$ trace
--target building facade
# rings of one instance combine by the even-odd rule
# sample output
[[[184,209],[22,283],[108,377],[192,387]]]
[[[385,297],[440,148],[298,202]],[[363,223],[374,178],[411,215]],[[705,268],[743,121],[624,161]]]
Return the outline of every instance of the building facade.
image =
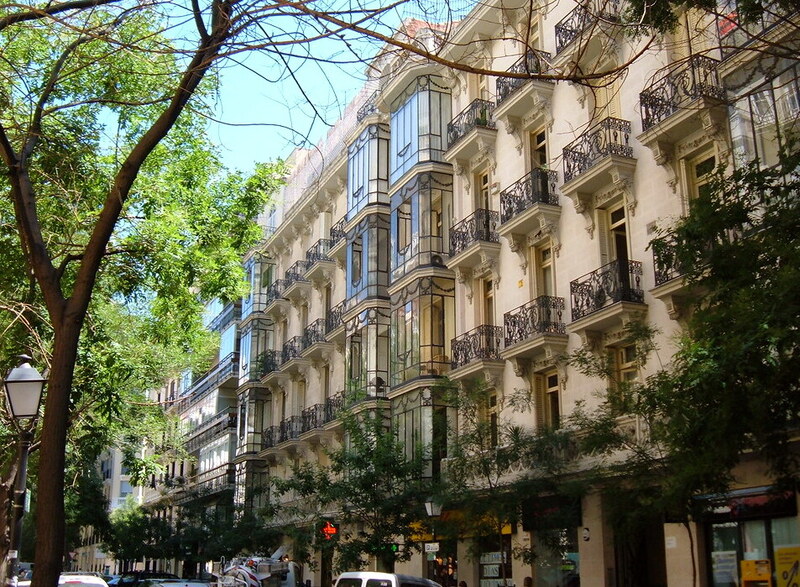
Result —
[[[645,378],[656,366],[636,367],[624,327],[643,320],[658,328],[661,358],[668,360],[692,299],[678,269],[649,250],[657,230],[685,214],[717,165],[735,166],[755,158],[772,165],[787,134],[797,129],[800,99],[796,58],[764,52],[764,46],[797,47],[797,20],[774,18],[748,28],[737,25],[735,6],[723,6],[717,15],[687,11],[678,30],[654,41],[629,36],[616,18],[623,6],[611,1],[600,6],[489,1],[478,5],[451,30],[442,56],[477,69],[505,71],[507,76],[483,76],[385,50],[372,62],[370,80],[316,150],[295,152],[293,169],[264,239],[244,260],[252,291],[246,299],[219,312],[211,327],[222,333],[218,365],[176,397],[181,414],[198,413],[189,443],[197,452],[193,469],[170,471],[171,478],[231,491],[234,504],[255,510],[265,502],[267,478],[287,476],[296,462],[326,462],[326,449],[342,442],[341,410],[385,410],[407,448],[429,447],[428,475],[437,476],[446,468],[448,434],[459,418],[435,389],[443,376],[461,384],[479,379],[489,397],[487,417],[535,428],[554,427],[582,401],[592,407],[599,383],[558,359],[581,347],[610,358],[619,380]],[[769,483],[755,461],[742,463],[735,494],[716,498],[712,516],[683,527],[656,515],[638,536],[622,536],[610,526],[600,493],[588,493],[557,547],[549,546],[533,516],[506,530],[504,548],[482,551],[479,537],[437,547],[397,567],[399,572],[428,576],[445,584],[498,585],[497,567],[505,560],[510,583],[536,585],[689,585],[694,572],[700,585],[740,584],[741,560],[769,560],[774,567],[779,551],[800,545],[796,494],[764,504]],[[409,20],[400,34],[433,49],[441,37],[442,26]],[[321,557],[305,576],[314,586],[331,584],[331,561]],[[513,412],[506,399],[522,388],[534,398],[533,412]],[[531,565],[505,555],[515,548],[535,545],[540,556]],[[555,73],[585,78],[573,83],[546,78]],[[621,67],[620,75],[584,75]],[[524,79],[525,72],[545,74],[542,79]]]

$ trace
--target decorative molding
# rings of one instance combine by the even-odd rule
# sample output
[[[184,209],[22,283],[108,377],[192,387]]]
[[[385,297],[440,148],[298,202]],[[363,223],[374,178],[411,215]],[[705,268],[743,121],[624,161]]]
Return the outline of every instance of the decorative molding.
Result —
[[[472,282],[472,274],[471,270],[460,267],[455,267],[455,274],[457,282],[461,284],[465,287],[467,300],[471,304],[473,299]]]

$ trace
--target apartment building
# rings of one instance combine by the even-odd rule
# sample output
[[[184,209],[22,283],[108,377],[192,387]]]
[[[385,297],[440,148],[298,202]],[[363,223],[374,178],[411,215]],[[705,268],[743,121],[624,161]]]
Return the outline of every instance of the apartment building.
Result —
[[[654,41],[629,36],[618,21],[621,4],[489,2],[478,5],[450,31],[443,56],[459,63],[508,73],[497,77],[467,73],[387,49],[375,58],[368,83],[316,150],[295,152],[292,171],[263,242],[244,259],[252,291],[242,303],[221,309],[211,327],[223,333],[218,365],[176,397],[180,414],[198,413],[190,442],[198,451],[192,471],[170,471],[170,478],[232,491],[235,504],[255,509],[264,502],[268,477],[288,475],[294,462],[326,462],[326,449],[342,442],[341,410],[384,410],[409,450],[433,446],[426,473],[436,477],[446,465],[448,432],[459,417],[435,391],[442,376],[459,383],[481,380],[490,398],[487,416],[533,427],[553,427],[581,401],[591,405],[601,384],[558,359],[581,347],[612,358],[618,379],[645,378],[652,368],[636,368],[624,326],[642,319],[659,329],[660,356],[667,361],[692,297],[678,270],[649,250],[657,229],[684,215],[718,164],[735,165],[757,158],[771,165],[789,127],[797,128],[800,103],[796,60],[765,51],[763,47],[798,46],[796,17],[768,19],[750,29],[737,25],[735,6],[723,6],[719,16],[687,12],[676,32]],[[691,533],[654,512],[652,523],[637,536],[614,535],[599,492],[584,496],[573,524],[561,530],[560,548],[547,547],[533,516],[506,530],[503,548],[472,554],[479,537],[441,545],[398,566],[398,571],[486,587],[499,584],[498,565],[505,560],[510,583],[537,585],[669,585],[706,584],[738,584],[741,560],[769,560],[774,567],[778,551],[800,544],[796,494],[765,502],[769,481],[754,462],[742,462],[736,494],[715,497],[713,515],[690,524]],[[578,83],[519,77],[514,74],[607,71],[630,61],[622,74]],[[409,20],[400,34],[432,48],[442,39],[442,26]],[[305,576],[314,585],[330,585],[331,561],[321,555]],[[522,388],[535,399],[533,413],[513,412],[503,400]],[[533,565],[509,557],[514,546],[538,545]]]

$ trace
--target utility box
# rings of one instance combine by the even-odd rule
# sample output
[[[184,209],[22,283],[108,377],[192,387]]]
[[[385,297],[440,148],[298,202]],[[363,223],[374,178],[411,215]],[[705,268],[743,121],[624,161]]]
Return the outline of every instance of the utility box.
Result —
[[[766,558],[761,560],[742,560],[740,564],[742,587],[773,587],[771,561]]]

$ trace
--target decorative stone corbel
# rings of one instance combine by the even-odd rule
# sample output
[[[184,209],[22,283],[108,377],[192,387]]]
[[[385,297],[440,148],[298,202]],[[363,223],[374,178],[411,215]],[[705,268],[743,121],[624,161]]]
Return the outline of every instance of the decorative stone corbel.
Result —
[[[508,237],[509,244],[511,251],[517,253],[520,263],[520,267],[523,273],[527,271],[528,264],[527,247],[526,248],[527,239],[525,236],[516,234],[509,234]]]
[[[516,376],[523,379],[527,382],[529,373],[530,362],[528,358],[515,357],[508,359],[513,369]]]
[[[469,269],[465,269],[461,267],[455,267],[455,273],[457,282],[461,284],[465,287],[466,293],[466,297],[469,303],[472,303],[473,296],[472,285],[472,273]]]

